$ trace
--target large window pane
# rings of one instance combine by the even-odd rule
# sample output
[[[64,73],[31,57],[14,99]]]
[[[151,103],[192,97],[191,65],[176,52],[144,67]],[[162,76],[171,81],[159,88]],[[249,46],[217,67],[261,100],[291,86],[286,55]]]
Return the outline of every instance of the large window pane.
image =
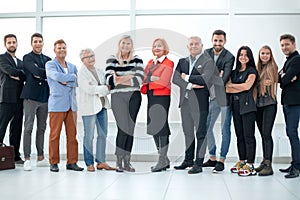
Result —
[[[168,29],[179,33],[188,36],[197,35],[201,37],[205,48],[211,46],[211,35],[214,30],[218,29],[222,29],[226,32],[229,32],[229,16],[225,15],[174,15],[170,16],[141,16],[137,17],[137,20],[136,24],[137,28],[155,28]],[[176,41],[176,38],[165,38],[168,40],[172,40]]]
[[[107,40],[113,36],[129,30],[129,17],[79,17],[63,18],[59,18],[48,18],[44,19],[44,28],[45,48],[51,57],[54,57],[53,48],[53,44],[56,40],[60,39],[64,39],[67,44],[68,48],[68,53],[67,60],[81,67],[81,62],[79,58],[79,53],[82,48],[90,48],[94,49],[102,43]]]
[[[36,9],[36,0],[13,0],[5,1],[6,0],[2,1],[1,0],[0,13],[4,13],[21,12],[34,12]]]
[[[18,46],[16,54],[17,57],[21,59],[23,58],[23,55],[31,51],[31,44],[30,39],[31,35],[35,32],[35,19],[25,18],[19,18],[15,19],[1,19],[0,22],[0,28],[1,26],[0,33],[1,47],[1,51],[0,53],[4,53],[6,50],[2,42],[5,35],[11,33],[16,35],[17,37],[18,42]],[[26,24],[26,28],[24,28],[24,24]]]
[[[130,8],[130,0],[87,0],[81,1],[51,0],[44,0],[43,10],[46,11],[76,11],[91,10],[129,10]]]

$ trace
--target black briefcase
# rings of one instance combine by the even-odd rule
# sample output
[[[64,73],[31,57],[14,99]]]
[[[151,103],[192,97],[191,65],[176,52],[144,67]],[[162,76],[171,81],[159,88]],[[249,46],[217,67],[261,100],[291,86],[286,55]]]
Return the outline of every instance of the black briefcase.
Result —
[[[13,169],[15,168],[14,153],[14,147],[12,146],[8,146],[2,143],[0,143],[0,170]]]

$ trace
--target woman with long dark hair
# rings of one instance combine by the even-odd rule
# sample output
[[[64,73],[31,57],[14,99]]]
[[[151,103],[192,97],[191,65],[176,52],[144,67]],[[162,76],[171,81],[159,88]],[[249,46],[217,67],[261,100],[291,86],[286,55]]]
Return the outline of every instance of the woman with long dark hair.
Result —
[[[256,175],[256,172],[254,168],[255,154],[256,149],[255,130],[256,108],[256,87],[255,87],[257,76],[257,71],[255,65],[255,63],[251,49],[247,46],[242,46],[238,51],[237,55],[236,66],[235,70],[232,71],[231,78],[226,85],[226,92],[231,94],[230,98],[233,117],[234,126],[237,139],[237,144],[239,159],[235,166],[231,168],[231,172],[236,173],[241,176],[247,176]]]

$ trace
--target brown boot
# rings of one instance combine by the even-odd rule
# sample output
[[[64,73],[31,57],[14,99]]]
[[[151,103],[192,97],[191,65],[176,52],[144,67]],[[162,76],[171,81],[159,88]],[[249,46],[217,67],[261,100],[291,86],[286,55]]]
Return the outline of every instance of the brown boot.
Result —
[[[264,168],[259,172],[259,176],[266,176],[273,175],[273,170],[271,165],[271,161],[269,160],[265,160],[264,164]]]
[[[256,173],[257,172],[260,172],[262,169],[263,171],[263,169],[265,166],[264,161],[265,163],[265,159],[263,159],[263,160],[257,168],[255,168]]]

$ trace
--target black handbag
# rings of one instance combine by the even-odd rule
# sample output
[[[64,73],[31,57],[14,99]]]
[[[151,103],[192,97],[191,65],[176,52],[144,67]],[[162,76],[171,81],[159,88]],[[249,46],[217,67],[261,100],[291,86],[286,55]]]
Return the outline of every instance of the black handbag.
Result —
[[[2,143],[0,143],[0,170],[13,169],[15,169],[14,152],[14,146],[8,146]]]

